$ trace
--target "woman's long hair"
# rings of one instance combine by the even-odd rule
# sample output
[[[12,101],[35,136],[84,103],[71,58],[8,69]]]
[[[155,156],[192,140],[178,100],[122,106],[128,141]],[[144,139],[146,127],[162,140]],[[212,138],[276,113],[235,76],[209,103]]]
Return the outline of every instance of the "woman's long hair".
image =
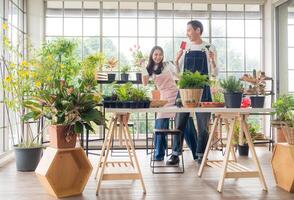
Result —
[[[154,63],[152,56],[153,58],[153,54],[155,50],[158,50],[162,52],[162,55],[164,55],[163,49],[159,46],[154,46],[151,51],[149,56],[149,60],[146,69],[147,67],[147,69],[149,76],[153,75],[154,73],[156,74],[160,74],[162,72],[163,68],[163,58],[161,61],[158,65],[158,68],[155,70],[154,71],[155,61]]]

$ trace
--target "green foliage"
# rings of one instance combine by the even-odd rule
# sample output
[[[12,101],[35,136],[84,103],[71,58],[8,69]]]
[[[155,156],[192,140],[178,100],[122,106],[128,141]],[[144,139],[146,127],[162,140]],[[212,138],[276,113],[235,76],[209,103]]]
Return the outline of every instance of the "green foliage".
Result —
[[[147,96],[146,90],[142,88],[137,88],[133,87],[131,83],[126,83],[128,84],[119,85],[115,85],[114,88],[114,92],[117,96],[119,101],[140,101],[149,100],[149,98]]]
[[[122,74],[126,74],[130,69],[130,66],[129,65],[125,65],[121,67],[121,72]]]
[[[291,121],[292,117],[293,119],[294,103],[294,95],[282,95],[275,101],[272,106],[275,110],[276,111],[271,114],[276,114],[277,118],[277,120],[282,121]]]
[[[215,79],[213,80],[210,81],[210,82],[212,97],[213,102],[218,102],[223,103],[224,101],[224,95],[220,87],[219,81]]]
[[[209,80],[207,75],[202,75],[198,72],[193,73],[191,72],[184,72],[180,79],[178,83],[179,88],[182,89],[197,89],[204,88],[204,86],[209,85]]]
[[[220,86],[224,89],[226,93],[235,93],[242,92],[243,90],[243,86],[240,80],[236,79],[236,77],[232,76],[227,77],[229,78],[220,81]]]
[[[245,137],[245,135],[243,132],[243,144],[239,143],[240,124],[240,121],[236,121],[234,128],[233,134],[233,143],[236,144],[243,145],[248,143]],[[255,141],[258,135],[258,133],[260,130],[260,125],[255,122],[248,122],[248,130],[249,132],[253,142]]]

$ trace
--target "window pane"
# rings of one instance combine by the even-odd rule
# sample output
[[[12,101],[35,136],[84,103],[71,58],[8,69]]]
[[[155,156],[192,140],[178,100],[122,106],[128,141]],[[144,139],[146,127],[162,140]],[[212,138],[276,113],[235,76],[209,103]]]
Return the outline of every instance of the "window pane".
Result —
[[[172,5],[171,3],[158,3],[158,15],[159,19],[161,17],[171,17],[173,16]]]
[[[104,18],[103,21],[103,35],[106,36],[118,36],[118,20],[116,19],[110,19]]]
[[[67,17],[81,17],[82,15],[82,2],[74,1],[64,1],[64,16]]]
[[[203,30],[202,37],[208,37],[209,35],[209,21],[204,19],[199,19],[199,20],[203,25]]]
[[[226,35],[226,21],[224,20],[211,20],[212,32],[212,36],[215,37],[225,37]]]
[[[86,36],[98,36],[100,33],[100,22],[98,18],[83,18],[84,22],[83,26],[84,30],[83,35]]]
[[[192,10],[201,11],[207,11],[208,9],[208,5],[207,4],[203,4],[193,3],[192,6]]]
[[[62,32],[63,28],[63,22],[62,24],[63,19],[61,18],[46,18],[46,35],[51,36],[61,36],[63,31]]]
[[[158,19],[157,23],[158,25],[157,29],[158,31],[158,36],[172,36],[173,34],[173,23],[172,25],[173,20],[171,19]]]
[[[288,69],[294,69],[294,55],[293,57],[294,53],[294,48],[288,48]]]
[[[120,19],[120,35],[123,36],[137,36],[137,19]]]
[[[219,69],[219,71],[225,71],[226,69],[226,39],[212,39],[212,43],[215,47],[217,52],[217,66]]]
[[[155,20],[153,19],[139,19],[139,36],[155,36]]]
[[[261,62],[260,64],[261,58],[261,40],[259,39],[246,39],[246,70],[248,71],[252,71],[253,69],[260,70],[261,68]]]
[[[180,46],[182,41],[186,41],[188,44],[188,41],[186,37],[181,37],[179,38],[174,38],[174,53],[173,57],[175,57],[175,56],[180,49]]]
[[[228,70],[231,71],[244,71],[244,40],[242,39],[229,39],[227,40],[228,50],[227,48],[228,56]]]
[[[80,37],[65,37],[65,39],[71,40],[77,44],[77,48],[75,52],[73,52],[77,55],[78,59],[82,59],[82,53],[83,55],[82,50],[83,50],[82,45],[82,38]]]
[[[132,55],[130,51],[130,48],[137,44],[137,38],[121,38],[120,41],[120,65],[125,65],[127,64],[131,65],[132,63]]]
[[[245,18],[250,19],[261,19],[261,16],[260,5],[253,5],[247,4],[249,5],[245,5]]]
[[[67,36],[81,36],[82,34],[82,18],[64,18],[64,35]]]
[[[118,16],[118,3],[116,2],[103,2],[103,16],[106,17],[114,17]]]
[[[177,18],[186,18],[188,21],[190,17],[191,19],[191,4],[185,3],[175,3],[174,6],[174,17]]]
[[[103,51],[105,54],[107,58],[113,57],[118,58],[118,38],[103,38]]]
[[[137,17],[137,3],[135,2],[121,2],[120,5],[120,17]]]
[[[100,51],[100,39],[97,37],[89,37],[91,38],[84,37],[83,42],[84,53],[84,57],[88,56],[88,55],[96,53]]]
[[[289,70],[289,71],[288,75],[289,73],[288,80],[288,91],[290,92],[294,92],[294,86],[293,82],[294,78],[294,70]]]
[[[242,20],[227,20],[227,31],[228,37],[244,37],[244,21]]]
[[[182,37],[186,35],[187,24],[188,20],[186,19],[174,19],[174,36],[180,36]]]
[[[259,20],[245,20],[245,31],[246,37],[260,37],[261,35],[261,21]]]
[[[153,18],[155,13],[154,10],[154,3],[152,2],[139,2],[139,17],[151,17]]]
[[[294,36],[293,38],[294,32],[294,25],[289,25],[288,28],[288,46],[293,47],[294,47]]]
[[[99,2],[92,2],[88,1],[90,2],[84,2],[84,6],[83,15],[85,17],[99,17],[100,15],[99,10],[100,6]]]
[[[163,48],[164,52],[164,60],[169,61],[170,61],[174,60],[173,51],[173,38],[158,38],[157,43],[158,41],[158,46],[161,46]]]
[[[228,4],[227,7],[227,17],[233,19],[239,19],[237,18],[241,19],[242,18],[243,20],[244,16],[243,5],[239,4]]]
[[[145,54],[149,55],[149,54],[151,50],[155,45],[155,38],[139,38],[139,45],[141,50],[143,54]]]
[[[55,17],[62,17],[63,12],[62,10],[62,6],[63,8],[62,2],[58,1],[47,1],[47,3],[46,16]]]

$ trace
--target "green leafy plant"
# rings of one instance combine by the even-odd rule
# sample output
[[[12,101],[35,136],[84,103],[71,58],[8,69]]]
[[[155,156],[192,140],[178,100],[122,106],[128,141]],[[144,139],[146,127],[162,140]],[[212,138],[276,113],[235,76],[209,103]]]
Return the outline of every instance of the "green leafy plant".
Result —
[[[223,103],[224,101],[224,95],[220,87],[220,84],[218,80],[214,79],[215,80],[211,80],[210,83],[212,96],[213,102],[218,102]]]
[[[225,93],[235,93],[242,92],[243,90],[243,86],[240,80],[236,79],[236,77],[232,76],[227,77],[229,78],[220,81],[220,86],[224,89]]]
[[[140,46],[134,45],[134,46],[130,48],[130,51],[132,55],[133,59],[133,63],[136,69],[139,70],[140,70],[140,68],[145,66],[145,64],[148,59],[148,55],[145,54],[141,51]]]
[[[276,111],[271,114],[275,114],[277,120],[286,122],[291,120],[293,116],[294,106],[294,95],[282,95],[275,101],[272,106],[275,110]]]
[[[198,89],[205,88],[203,87],[210,84],[208,83],[210,83],[207,75],[202,75],[198,72],[193,73],[188,71],[189,72],[184,72],[183,75],[182,74],[178,83],[179,88],[182,89]]]
[[[245,137],[244,132],[243,134],[243,138],[240,142],[239,140],[240,128],[240,121],[237,121],[235,124],[234,128],[233,143],[235,144],[244,145],[248,143],[248,142]],[[248,130],[252,140],[252,142],[254,142],[258,136],[258,132],[260,131],[260,125],[255,122],[248,122]]]
[[[142,101],[149,100],[149,98],[145,89],[138,87],[140,88],[133,87],[131,83],[125,83],[127,84],[119,85],[115,85],[114,88],[114,93],[116,94],[119,101]]]
[[[130,69],[130,66],[129,65],[125,65],[121,67],[121,72],[122,74],[126,74]]]

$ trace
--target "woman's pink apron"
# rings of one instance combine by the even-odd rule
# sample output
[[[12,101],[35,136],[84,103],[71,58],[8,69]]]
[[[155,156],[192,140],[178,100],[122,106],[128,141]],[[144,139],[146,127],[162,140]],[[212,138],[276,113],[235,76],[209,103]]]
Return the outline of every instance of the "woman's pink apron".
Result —
[[[160,98],[161,100],[165,100],[169,101],[164,105],[164,107],[168,107],[175,106],[175,103],[178,92],[178,89],[176,85],[175,81],[171,72],[169,70],[158,75],[155,75],[154,82],[157,88],[160,92]],[[175,117],[175,113],[158,113],[157,115],[157,119],[164,118],[173,118]]]

